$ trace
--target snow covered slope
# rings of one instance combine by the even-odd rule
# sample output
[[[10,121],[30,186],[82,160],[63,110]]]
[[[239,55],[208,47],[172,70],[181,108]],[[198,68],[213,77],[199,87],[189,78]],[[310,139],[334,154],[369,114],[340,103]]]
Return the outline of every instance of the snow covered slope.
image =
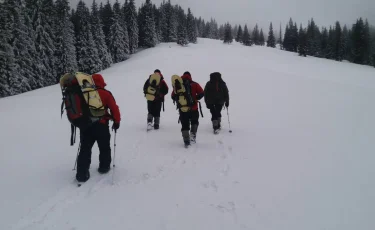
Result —
[[[105,229],[148,230],[230,230],[245,229],[268,230],[375,230],[374,216],[375,196],[375,102],[375,68],[314,58],[300,58],[296,54],[263,47],[244,47],[239,44],[225,45],[218,41],[200,39],[198,44],[185,48],[172,44],[161,44],[155,48],[140,52],[127,61],[102,72],[121,109],[123,122],[117,135],[116,166],[112,185],[112,173],[102,176],[97,173],[98,161],[98,145],[94,145],[90,180],[78,189],[74,181],[74,166],[78,143],[73,147],[69,146],[70,127],[66,117],[60,118],[61,93],[58,85],[0,100],[0,139],[1,143],[0,176],[0,229],[27,230],[51,229],[56,230],[101,230]],[[220,71],[228,85],[231,98],[229,112],[233,133],[228,133],[227,111],[223,111],[223,130],[220,135],[212,135],[209,111],[203,106],[204,117],[200,121],[196,146],[184,150],[178,120],[178,114],[168,95],[159,130],[146,133],[146,103],[142,90],[145,78],[157,68],[161,69],[170,87],[170,76],[189,70],[196,81],[204,87],[211,72]]]

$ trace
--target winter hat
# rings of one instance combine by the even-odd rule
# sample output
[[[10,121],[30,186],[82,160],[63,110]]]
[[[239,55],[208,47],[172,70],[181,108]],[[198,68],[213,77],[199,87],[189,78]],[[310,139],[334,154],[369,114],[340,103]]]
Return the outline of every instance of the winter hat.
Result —
[[[183,75],[187,75],[191,76],[190,72],[186,71],[186,73],[185,71]]]
[[[162,72],[158,69],[157,69],[153,72],[156,73],[160,73]]]

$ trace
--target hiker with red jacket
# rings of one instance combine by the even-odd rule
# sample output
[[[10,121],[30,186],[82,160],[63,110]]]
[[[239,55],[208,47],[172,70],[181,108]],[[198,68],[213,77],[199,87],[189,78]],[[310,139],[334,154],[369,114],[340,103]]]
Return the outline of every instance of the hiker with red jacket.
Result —
[[[182,127],[181,129],[183,140],[186,146],[190,145],[191,142],[196,143],[196,137],[199,124],[199,120],[198,101],[204,97],[204,92],[202,88],[198,83],[193,81],[190,73],[188,71],[183,74],[182,78],[185,83],[186,81],[191,88],[191,95],[193,99],[194,103],[188,112],[183,112],[179,110],[180,117],[179,117]],[[174,90],[171,95],[173,101],[177,101],[176,95],[175,95]],[[189,128],[191,124],[191,129]]]
[[[212,115],[211,119],[214,131],[216,134],[221,128],[221,112],[224,105],[228,108],[229,106],[229,91],[226,83],[222,80],[222,76],[219,72],[215,72],[210,74],[210,80],[206,84],[204,91],[205,95],[205,100],[206,106],[210,111]]]
[[[153,125],[154,129],[159,129],[160,125],[160,115],[162,107],[162,103],[164,103],[164,98],[168,93],[169,88],[168,87],[160,70],[158,69],[157,69],[153,72],[158,74],[161,76],[158,93],[155,95],[155,99],[152,101],[147,101],[148,113],[147,117],[148,129],[152,129],[152,124],[154,121]],[[149,77],[146,81],[143,88],[143,92],[146,92],[149,84]]]
[[[111,154],[110,141],[111,137],[109,127],[109,121],[113,120],[112,129],[116,131],[120,126],[121,117],[119,108],[111,92],[105,89],[106,84],[101,74],[93,74],[92,77],[97,89],[103,104],[106,109],[106,115],[98,120],[86,126],[80,127],[80,137],[81,145],[77,161],[77,170],[76,179],[80,182],[85,182],[90,178],[89,167],[90,169],[92,148],[95,142],[97,142],[100,152],[99,157],[99,165],[98,172],[103,174],[109,172],[111,161]],[[108,111],[109,108],[110,114]]]

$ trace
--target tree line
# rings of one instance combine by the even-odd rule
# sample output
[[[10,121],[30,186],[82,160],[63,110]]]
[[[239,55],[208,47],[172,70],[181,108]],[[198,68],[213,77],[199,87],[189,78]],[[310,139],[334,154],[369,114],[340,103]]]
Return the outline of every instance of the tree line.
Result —
[[[181,45],[197,42],[197,37],[203,37],[216,38],[217,23],[213,20],[206,22],[200,18],[196,18],[189,8],[187,12],[178,5],[172,5],[170,1],[164,2],[158,6],[147,0],[137,9],[134,0],[127,0],[122,5],[117,0],[113,5],[109,1],[99,4],[94,0],[90,7],[80,0],[75,9],[71,9],[68,0],[5,0],[0,2],[0,97],[10,96],[58,83],[61,76],[65,73],[73,71],[81,71],[91,74],[105,69],[116,63],[124,61],[141,48],[151,48],[162,42],[175,42]]]
[[[233,27],[228,23],[222,28],[221,37],[224,43],[231,43],[234,36],[236,41],[248,46],[257,45],[275,48],[278,43],[280,49],[292,52],[296,52],[301,56],[311,56],[339,61],[346,60],[353,63],[365,65],[371,65],[375,67],[375,28],[370,26],[367,20],[360,18],[349,29],[345,24],[343,28],[338,20],[334,26],[319,28],[314,21],[314,19],[309,20],[306,28],[304,28],[301,23],[298,29],[297,23],[290,18],[289,22],[286,26],[284,35],[282,37],[282,30],[280,25],[279,35],[277,40],[274,33],[272,23],[270,23],[267,41],[265,41],[262,29],[260,31],[257,24],[250,33],[246,24],[243,30],[241,25]]]
[[[122,5],[117,0],[113,5],[109,2],[97,4],[95,0],[88,7],[82,0],[78,3],[75,9],[71,9],[68,0],[2,0],[0,4],[0,98],[25,92],[58,83],[61,76],[65,73],[73,71],[81,71],[91,74],[105,69],[116,63],[124,61],[140,49],[155,47],[159,42],[175,42],[183,46],[192,43],[196,43],[198,37],[222,40],[226,43],[231,43],[233,39],[247,46],[257,45],[274,47],[278,44],[284,50],[317,57],[321,57],[340,61],[344,59],[358,64],[375,65],[375,30],[370,28],[369,24],[360,19],[349,29],[345,26],[341,29],[340,22],[336,23],[334,27],[320,29],[313,20],[309,21],[307,28],[297,28],[297,24],[291,18],[283,36],[280,28],[278,39],[274,36],[272,22],[266,39],[262,29],[256,25],[252,31],[245,25],[232,27],[229,22],[219,26],[214,18],[206,21],[200,17],[195,17],[189,8],[187,12],[180,6],[171,4],[170,0],[165,1],[158,6],[147,0],[137,10],[134,0],[126,0]]]

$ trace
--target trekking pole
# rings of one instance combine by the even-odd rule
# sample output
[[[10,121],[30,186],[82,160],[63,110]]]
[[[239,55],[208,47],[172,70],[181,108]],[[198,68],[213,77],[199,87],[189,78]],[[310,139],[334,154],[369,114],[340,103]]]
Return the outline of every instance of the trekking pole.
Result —
[[[228,107],[226,107],[228,119],[229,128],[229,132],[232,133],[232,131],[230,127],[230,122],[229,115],[229,111]]]
[[[78,159],[78,157],[80,150],[81,146],[81,142],[80,141],[79,145],[76,158],[75,164],[73,170],[74,172],[76,169]]]
[[[115,163],[116,149],[116,138],[117,130],[115,130],[114,141],[114,150],[113,165],[112,180],[112,186],[114,183],[114,175],[115,171],[114,173],[115,169],[114,171],[115,167]]]
[[[115,155],[116,151],[116,138],[117,130],[115,130],[114,141],[114,156],[113,163],[113,167],[115,167],[115,159],[116,153]]]

